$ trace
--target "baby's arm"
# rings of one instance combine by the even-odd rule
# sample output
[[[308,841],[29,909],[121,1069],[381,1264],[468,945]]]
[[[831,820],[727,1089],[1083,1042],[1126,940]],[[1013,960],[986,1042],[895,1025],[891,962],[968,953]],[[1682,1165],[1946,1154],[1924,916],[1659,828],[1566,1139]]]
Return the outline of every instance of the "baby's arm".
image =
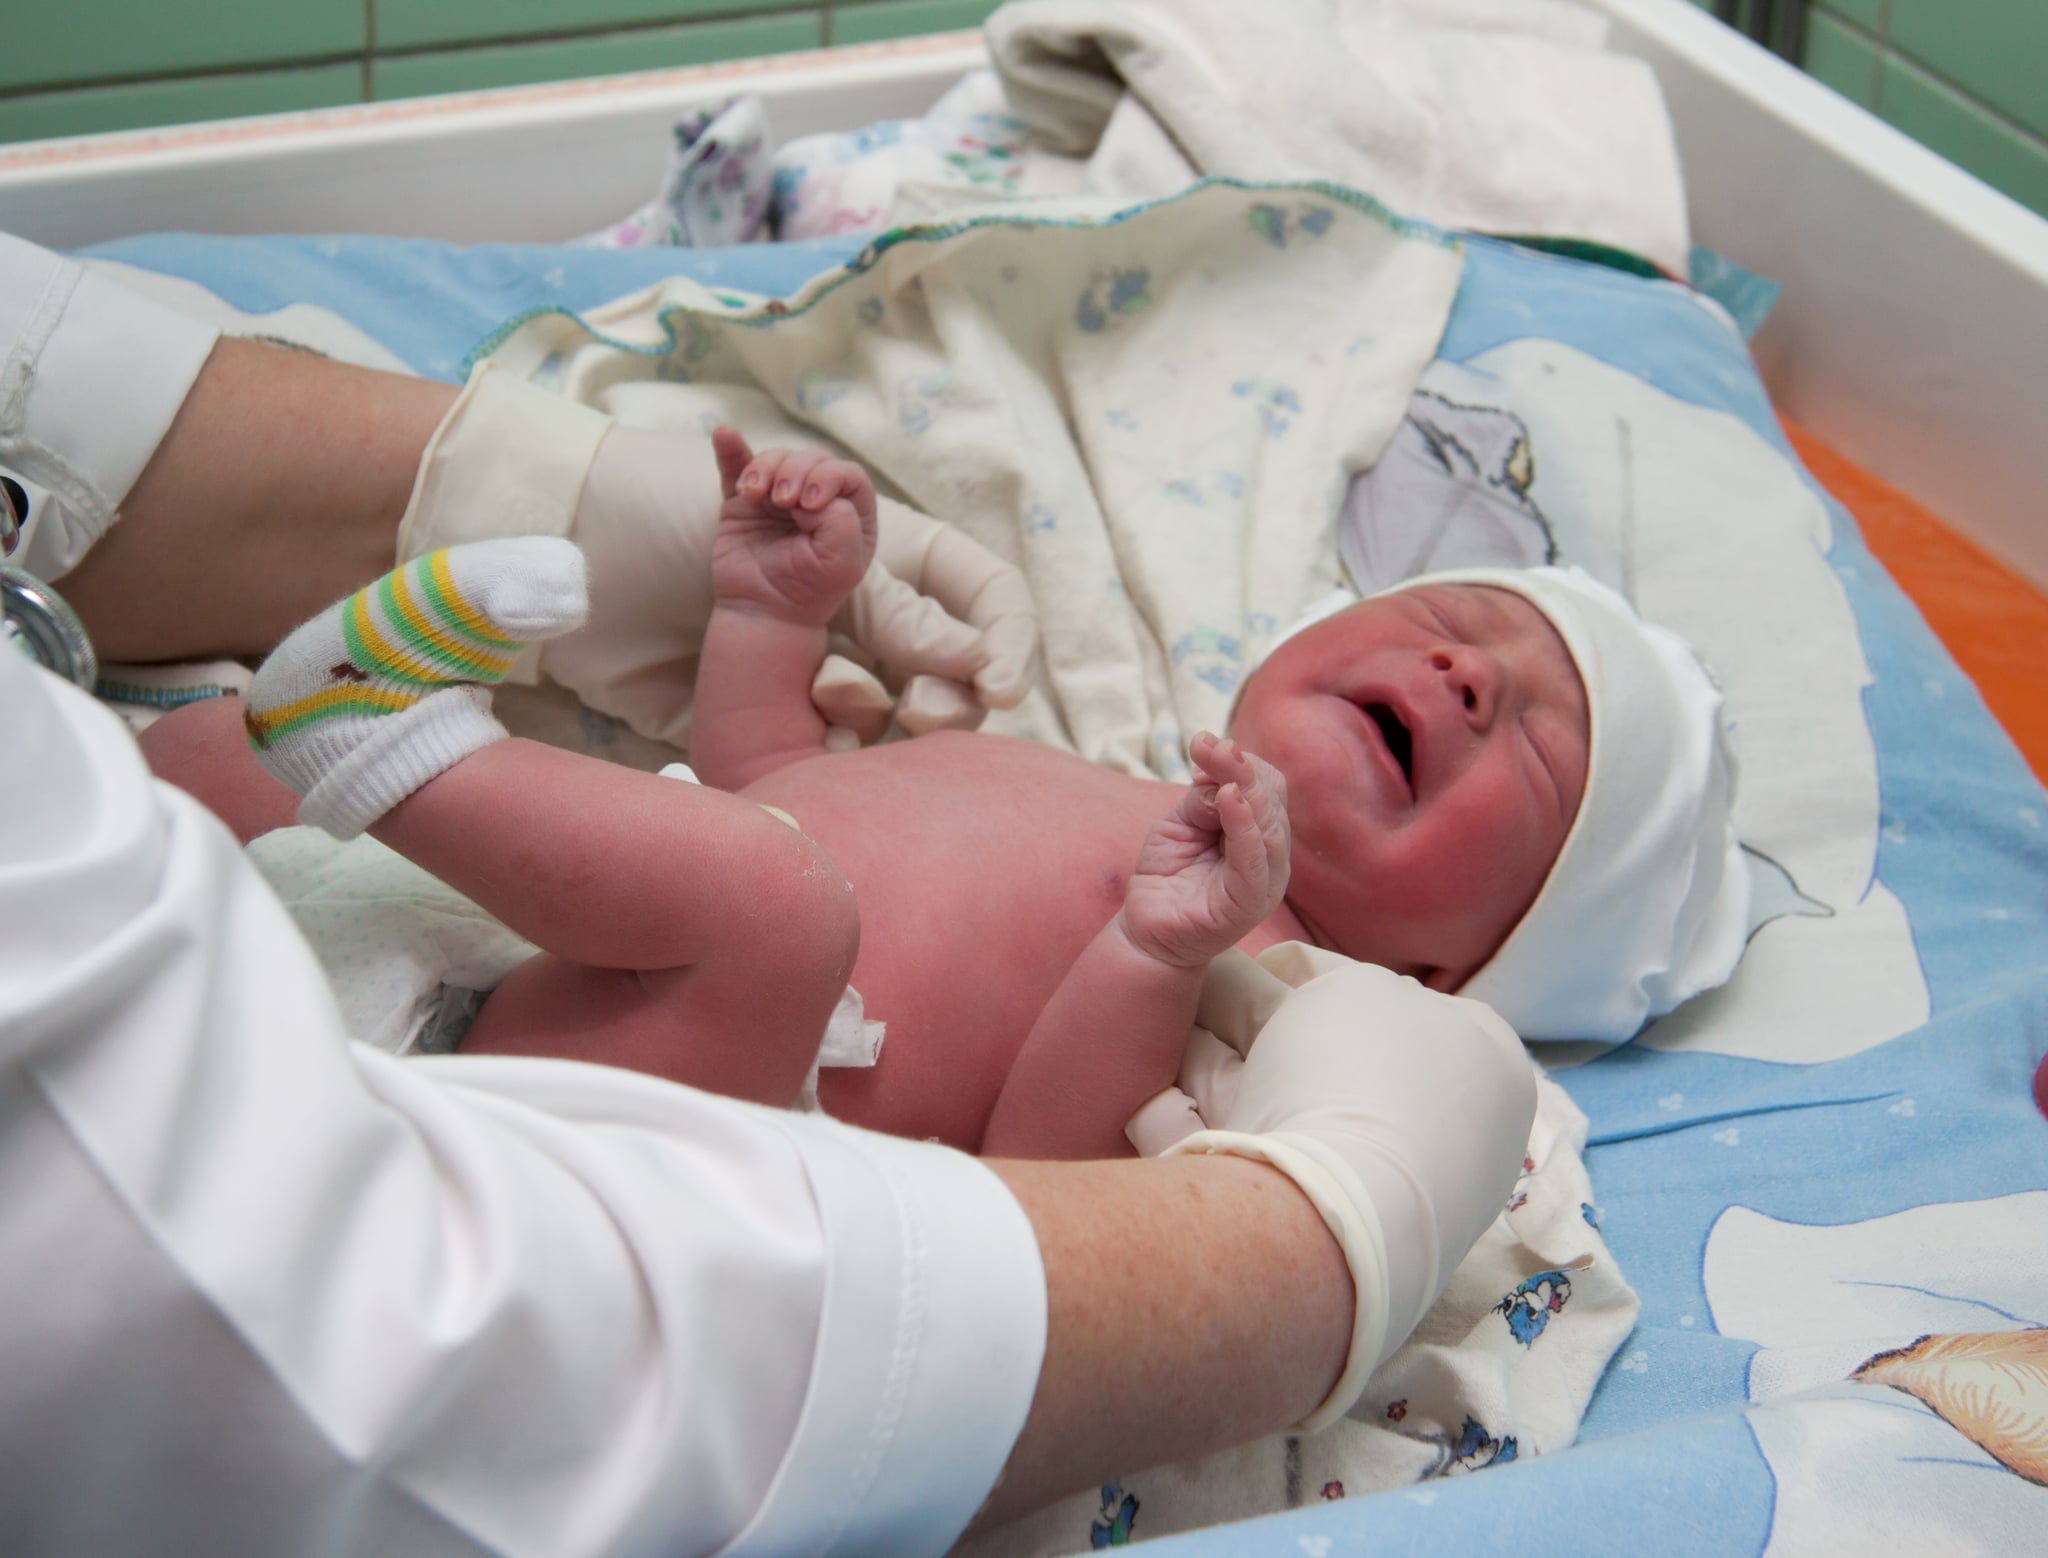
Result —
[[[876,509],[873,485],[861,466],[812,451],[769,450],[755,456],[737,431],[723,426],[712,434],[724,495],[712,556],[714,602],[701,657],[690,746],[691,763],[708,785],[734,791],[792,761],[822,752],[827,725],[811,701],[811,683],[826,653],[826,624],[866,571],[876,545]]]
[[[1130,1155],[1124,1124],[1146,1100],[1173,1082],[1197,1007],[1206,965],[1269,917],[1285,894],[1289,841],[1284,781],[1278,771],[1225,740],[1203,733],[1190,748],[1200,777],[1146,839],[1120,911],[1084,951],[1037,1020],[995,1104],[982,1144],[983,1155],[1037,1158],[1104,1158]]]

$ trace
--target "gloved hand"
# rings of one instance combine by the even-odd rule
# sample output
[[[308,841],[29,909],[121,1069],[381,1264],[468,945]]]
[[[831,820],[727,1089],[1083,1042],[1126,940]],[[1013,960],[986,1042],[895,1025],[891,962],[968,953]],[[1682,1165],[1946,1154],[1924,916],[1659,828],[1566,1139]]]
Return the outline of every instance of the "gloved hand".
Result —
[[[578,542],[587,560],[591,607],[589,626],[524,656],[510,679],[532,681],[537,671],[648,737],[686,746],[698,654],[712,603],[708,560],[722,490],[708,439],[631,427],[505,374],[484,362],[429,443],[399,535],[399,561],[463,541],[519,534],[565,535]],[[880,501],[876,562],[833,623],[833,630],[902,685],[895,716],[909,732],[978,724],[987,707],[1012,707],[1025,696],[1037,636],[1035,614],[1021,574],[964,535],[897,502]],[[876,675],[836,655],[821,670],[812,695],[828,721],[872,740],[887,723],[891,696]]]
[[[1534,1120],[1537,1093],[1532,1066],[1516,1036],[1488,1006],[1434,992],[1386,969],[1348,962],[1289,991],[1277,982],[1220,1127],[1188,1135],[1166,1153],[1226,1152],[1263,1161],[1287,1174],[1316,1206],[1345,1251],[1356,1293],[1352,1347],[1337,1385],[1299,1431],[1313,1431],[1345,1414],[1361,1394],[1373,1370],[1407,1338],[1466,1253],[1499,1215],[1513,1189]]]

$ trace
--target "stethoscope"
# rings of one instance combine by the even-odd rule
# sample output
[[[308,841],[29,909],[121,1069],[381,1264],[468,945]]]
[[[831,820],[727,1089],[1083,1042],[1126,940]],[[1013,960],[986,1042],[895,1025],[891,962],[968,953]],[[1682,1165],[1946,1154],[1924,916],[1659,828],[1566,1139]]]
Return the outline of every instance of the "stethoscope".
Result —
[[[0,636],[52,672],[89,691],[97,682],[97,661],[90,639],[76,614],[56,591],[33,574],[8,561],[0,561]],[[22,485],[0,471],[0,559],[11,558],[22,544],[27,522],[28,495]]]

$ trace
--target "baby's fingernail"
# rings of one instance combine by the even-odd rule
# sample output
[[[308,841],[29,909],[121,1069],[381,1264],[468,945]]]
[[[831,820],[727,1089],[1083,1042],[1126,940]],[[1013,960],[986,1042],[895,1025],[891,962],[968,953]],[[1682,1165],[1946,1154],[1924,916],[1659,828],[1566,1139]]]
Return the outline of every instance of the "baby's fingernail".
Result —
[[[815,507],[819,505],[824,496],[822,487],[816,483],[812,483],[805,487],[802,496],[802,501],[806,507]]]

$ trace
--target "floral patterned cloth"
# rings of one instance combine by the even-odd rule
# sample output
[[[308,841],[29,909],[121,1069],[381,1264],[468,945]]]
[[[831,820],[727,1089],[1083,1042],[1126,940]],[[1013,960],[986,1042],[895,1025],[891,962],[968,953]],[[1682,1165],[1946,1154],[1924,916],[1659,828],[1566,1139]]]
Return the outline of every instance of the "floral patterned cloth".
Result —
[[[691,110],[678,117],[673,126],[670,165],[660,189],[651,200],[620,221],[577,241],[590,247],[627,248],[660,245],[672,247],[716,247],[745,242],[761,236],[767,215],[770,182],[769,133],[762,103],[752,94],[738,97],[713,110]]]

